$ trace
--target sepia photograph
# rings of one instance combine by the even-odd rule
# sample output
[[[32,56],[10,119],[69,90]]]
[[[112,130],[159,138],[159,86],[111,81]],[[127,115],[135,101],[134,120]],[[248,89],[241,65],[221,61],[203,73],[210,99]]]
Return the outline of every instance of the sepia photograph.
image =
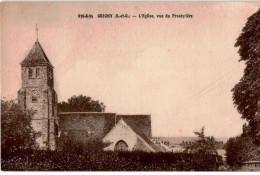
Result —
[[[1,23],[0,28],[1,62],[1,172],[20,171],[129,171],[172,171],[176,172],[191,171],[237,172],[260,171],[260,2],[108,2],[0,2]]]

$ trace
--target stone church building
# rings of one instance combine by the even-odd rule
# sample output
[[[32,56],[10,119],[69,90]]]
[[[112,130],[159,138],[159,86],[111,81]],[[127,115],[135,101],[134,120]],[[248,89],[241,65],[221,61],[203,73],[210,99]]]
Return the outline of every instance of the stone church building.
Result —
[[[120,115],[115,113],[93,112],[58,112],[57,109],[58,98],[54,88],[54,68],[37,39],[32,48],[28,54],[21,63],[21,70],[22,86],[18,93],[18,102],[26,109],[31,109],[35,111],[31,124],[34,130],[39,133],[36,141],[41,149],[48,149],[55,150],[58,146],[59,140],[69,137],[76,141],[86,142],[93,139],[99,139],[105,142],[110,142],[111,144],[104,150],[125,150],[129,151],[138,150],[153,152],[161,151],[159,147],[149,140],[152,136],[151,125],[151,115]]]

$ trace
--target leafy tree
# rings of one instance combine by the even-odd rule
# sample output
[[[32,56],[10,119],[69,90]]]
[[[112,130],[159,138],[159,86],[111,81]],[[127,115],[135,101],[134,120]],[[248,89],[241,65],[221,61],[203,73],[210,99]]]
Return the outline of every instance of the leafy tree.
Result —
[[[64,102],[58,103],[58,111],[63,112],[104,112],[106,107],[102,102],[96,101],[92,99],[89,97],[81,95],[77,96],[73,95],[69,100],[68,98],[68,103],[63,101]]]
[[[8,102],[8,101],[1,100],[1,141],[2,153],[5,153],[9,151],[13,151],[21,149],[36,148],[36,141],[35,143],[36,134],[31,126],[31,116],[33,115],[33,111],[24,111],[21,106],[17,104],[12,101]]]
[[[227,163],[233,166],[236,165],[241,165],[242,162],[250,160],[255,160],[260,159],[260,147],[259,149],[260,141],[260,41],[260,8],[256,13],[249,17],[247,22],[240,35],[237,39],[235,46],[239,48],[240,61],[245,61],[246,66],[243,77],[240,80],[234,87],[232,90],[233,94],[233,101],[239,113],[242,114],[242,118],[247,120],[247,123],[243,125],[243,133],[239,136],[229,139],[225,146],[227,159]]]
[[[200,132],[196,131],[193,133],[198,136],[198,139],[194,142],[185,147],[185,152],[193,153],[203,155],[208,155],[210,154],[217,155],[216,144],[216,142],[213,136],[205,136],[204,131],[204,127],[203,127]]]
[[[260,147],[258,147],[254,144],[254,140],[249,136],[244,137],[242,136],[237,136],[239,137],[231,138],[229,139],[225,145],[227,159],[227,163],[232,166],[236,166],[236,165],[240,166],[242,162],[252,160],[259,160],[260,158]]]
[[[219,163],[223,162],[221,161],[223,160],[218,158],[220,158],[217,153],[216,146],[216,142],[213,136],[205,136],[204,131],[204,127],[200,130],[202,131],[195,131],[194,134],[198,136],[198,139],[191,143],[186,146],[184,152],[186,153],[190,153],[190,154],[195,156],[197,158],[192,159],[192,161],[188,163],[191,164],[196,168],[194,170],[202,171],[209,170],[217,170],[219,166]],[[215,159],[212,159],[212,157],[215,157]]]
[[[259,105],[257,108],[257,104],[260,103],[260,8],[256,13],[249,17],[247,22],[236,42],[234,47],[240,47],[238,52],[240,56],[240,61],[245,61],[246,66],[243,77],[240,80],[234,87],[232,90],[233,94],[233,102],[237,108],[238,112],[242,114],[242,118],[248,121],[249,132],[248,134],[252,135],[255,139],[256,143],[260,144],[260,122]]]

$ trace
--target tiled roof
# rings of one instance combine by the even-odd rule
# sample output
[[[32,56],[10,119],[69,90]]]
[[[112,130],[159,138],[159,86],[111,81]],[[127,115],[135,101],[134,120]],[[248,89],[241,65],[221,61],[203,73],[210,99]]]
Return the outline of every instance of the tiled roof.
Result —
[[[36,41],[31,50],[24,60],[21,63],[22,66],[30,66],[35,65],[48,64],[52,67],[53,67],[46,55],[39,42],[37,41]]]

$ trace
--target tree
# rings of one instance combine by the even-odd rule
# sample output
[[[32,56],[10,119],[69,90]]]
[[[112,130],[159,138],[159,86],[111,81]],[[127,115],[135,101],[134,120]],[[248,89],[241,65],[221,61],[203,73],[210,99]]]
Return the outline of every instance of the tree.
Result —
[[[242,114],[242,118],[247,120],[247,123],[243,125],[243,132],[240,136],[233,138],[229,139],[225,146],[227,159],[228,164],[233,165],[241,165],[242,161],[255,160],[260,159],[260,147],[259,149],[260,141],[260,41],[260,8],[256,13],[249,17],[247,22],[236,42],[234,47],[240,47],[238,52],[240,56],[240,61],[245,61],[246,67],[243,76],[240,80],[234,87],[232,90],[233,94],[233,101],[239,113]]]
[[[227,159],[227,163],[232,166],[236,166],[236,165],[240,166],[242,163],[242,162],[246,161],[259,160],[260,158],[260,147],[257,147],[254,143],[254,139],[253,141],[252,137],[246,136],[247,137],[240,136],[236,136],[238,137],[230,138],[225,145]]]
[[[196,157],[189,162],[195,168],[194,170],[202,171],[209,170],[217,170],[220,162],[221,163],[222,163],[222,159],[218,155],[216,148],[216,142],[213,136],[205,136],[204,131],[204,127],[200,130],[202,131],[195,131],[194,134],[198,136],[198,139],[186,146],[184,152],[186,153],[190,153]],[[212,158],[213,156],[213,160]]]
[[[58,111],[63,112],[104,112],[106,106],[101,102],[93,100],[89,97],[81,95],[77,96],[73,95],[69,100],[68,98],[68,103],[63,101],[64,102],[58,103]]]
[[[216,144],[216,142],[213,136],[205,136],[204,131],[204,127],[203,127],[200,132],[196,131],[193,133],[198,136],[198,139],[194,142],[187,146],[185,148],[184,152],[193,153],[201,155],[217,155]]]
[[[35,140],[37,133],[35,133],[31,125],[31,116],[33,115],[33,111],[28,110],[24,111],[21,106],[17,104],[12,101],[8,102],[8,101],[1,100],[1,141],[2,153],[5,153],[11,151],[15,151],[21,149],[36,148],[36,144]]]
[[[246,67],[243,76],[240,80],[234,87],[232,90],[233,94],[233,101],[239,113],[242,114],[242,118],[248,120],[249,133],[255,140],[257,144],[260,144],[260,117],[259,110],[260,106],[256,105],[260,102],[260,41],[260,8],[256,13],[249,17],[247,22],[236,42],[234,47],[240,47],[238,52],[240,56],[240,61],[245,61]]]

